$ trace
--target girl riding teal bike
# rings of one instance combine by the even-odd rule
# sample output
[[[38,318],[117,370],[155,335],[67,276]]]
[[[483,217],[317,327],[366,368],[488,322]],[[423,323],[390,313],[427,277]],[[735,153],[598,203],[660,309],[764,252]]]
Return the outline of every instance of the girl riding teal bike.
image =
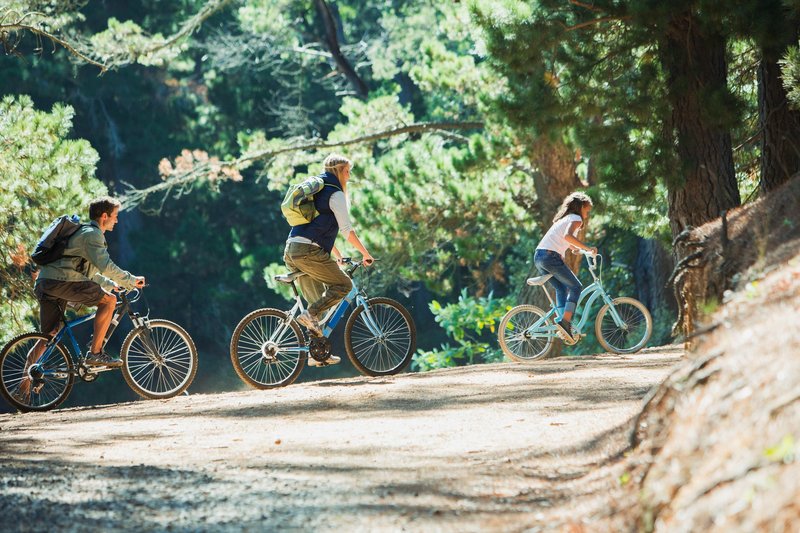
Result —
[[[645,346],[652,332],[652,318],[644,305],[632,298],[611,298],[604,289],[602,283],[602,256],[597,254],[597,249],[582,242],[577,238],[578,231],[585,223],[592,208],[592,201],[586,194],[576,192],[565,198],[554,218],[554,222],[537,247],[534,259],[536,267],[543,275],[526,280],[529,285],[541,287],[552,306],[548,312],[531,305],[520,305],[510,310],[501,321],[498,340],[504,353],[515,361],[530,361],[545,357],[553,347],[555,338],[559,337],[568,345],[574,345],[586,336],[583,330],[593,305],[599,297],[605,305],[600,309],[595,325],[595,331],[599,342],[605,349],[617,353],[633,353]],[[594,282],[584,290],[581,283],[564,261],[566,249],[573,249],[585,255]],[[543,286],[548,282],[555,290],[556,298],[555,303]],[[580,314],[576,325],[573,320],[573,314]]]

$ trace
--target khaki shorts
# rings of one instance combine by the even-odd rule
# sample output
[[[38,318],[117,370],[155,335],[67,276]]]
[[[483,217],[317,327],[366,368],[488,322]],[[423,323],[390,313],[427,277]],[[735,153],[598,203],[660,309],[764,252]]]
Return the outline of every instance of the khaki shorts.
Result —
[[[90,281],[73,282],[39,278],[36,282],[34,288],[34,293],[40,304],[40,326],[43,333],[50,334],[60,325],[68,302],[92,307],[98,305],[107,294],[98,283]]]

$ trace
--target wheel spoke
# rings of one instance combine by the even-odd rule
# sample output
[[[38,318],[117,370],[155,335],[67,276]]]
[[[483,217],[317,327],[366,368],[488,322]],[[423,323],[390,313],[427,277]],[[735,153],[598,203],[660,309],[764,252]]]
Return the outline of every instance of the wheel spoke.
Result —
[[[41,380],[35,384],[28,378],[29,359],[34,362],[33,351],[37,345],[46,343],[48,338],[40,334],[26,334],[15,339],[5,346],[0,354],[0,382],[5,394],[14,397],[17,403],[21,403],[23,408],[33,410],[45,410],[53,408],[65,399],[72,385],[72,377],[70,373],[69,355],[59,346],[50,346],[46,357],[38,357],[42,375]],[[41,387],[37,394],[33,389],[37,384]],[[23,393],[23,384],[26,384],[27,395]]]
[[[541,310],[533,306],[523,305],[513,309],[502,319],[498,334],[501,347],[505,355],[514,360],[522,362],[542,358],[549,350],[552,343],[552,335],[538,328],[532,329],[534,325],[542,318],[543,314]]]
[[[171,397],[186,389],[193,378],[196,367],[196,357],[191,340],[183,329],[176,325],[166,321],[151,321],[146,329],[136,330],[126,344],[126,378],[138,392],[154,397]],[[148,341],[146,335],[150,335]]]
[[[408,362],[412,354],[414,342],[412,325],[395,302],[380,300],[369,302],[369,311],[373,324],[379,332],[377,336],[367,325],[366,314],[363,308],[357,308],[350,320],[346,340],[349,355],[369,374],[392,374],[403,368]]]
[[[302,337],[292,324],[285,324],[285,315],[279,311],[265,310],[244,319],[237,328],[232,343],[232,361],[240,376],[251,385],[262,388],[285,385],[294,380],[299,372],[301,353],[295,349],[300,348]],[[271,351],[274,359],[266,357],[262,350],[266,348]],[[289,348],[296,351],[289,352]]]

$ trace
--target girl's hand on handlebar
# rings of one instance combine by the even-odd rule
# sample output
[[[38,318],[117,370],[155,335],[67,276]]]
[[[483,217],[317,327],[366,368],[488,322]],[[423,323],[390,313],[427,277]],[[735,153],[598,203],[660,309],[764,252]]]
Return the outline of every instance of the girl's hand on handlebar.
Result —
[[[135,287],[137,288],[141,288],[145,287],[146,281],[144,276],[138,276],[136,277],[135,278]]]
[[[374,258],[368,252],[362,256],[362,264],[365,266],[369,266],[374,263]]]

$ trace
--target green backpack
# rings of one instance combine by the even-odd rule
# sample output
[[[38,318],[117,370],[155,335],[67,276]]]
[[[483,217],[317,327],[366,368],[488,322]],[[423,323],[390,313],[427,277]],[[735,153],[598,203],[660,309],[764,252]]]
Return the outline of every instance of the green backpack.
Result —
[[[281,211],[291,227],[310,223],[319,213],[315,206],[314,199],[314,195],[319,192],[327,185],[342,190],[338,187],[331,184],[326,184],[322,178],[318,176],[314,176],[308,178],[301,183],[291,186],[285,196],[281,204]]]

